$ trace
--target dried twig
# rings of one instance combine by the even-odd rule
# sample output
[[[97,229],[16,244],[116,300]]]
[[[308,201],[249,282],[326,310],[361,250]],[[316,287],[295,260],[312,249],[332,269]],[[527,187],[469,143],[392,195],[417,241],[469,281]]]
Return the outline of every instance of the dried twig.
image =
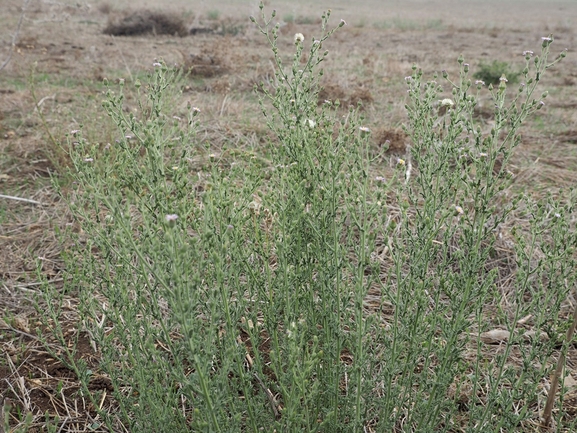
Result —
[[[565,362],[565,349],[562,349],[557,364],[556,369],[553,376],[546,403],[543,413],[543,425],[546,429],[551,425],[552,417],[552,411],[555,399],[560,376],[561,376]],[[568,345],[571,341],[577,325],[577,306],[575,305],[573,315],[573,322],[566,335],[566,342]]]
[[[42,205],[42,203],[35,200],[18,197],[5,195],[0,194],[0,198],[9,199],[37,205]]]
[[[13,54],[15,50],[17,40],[25,13],[30,0],[25,0],[23,5],[22,10],[17,26],[16,30],[12,38],[11,47],[8,56],[5,60],[0,66],[0,71],[6,67],[11,59]]]
[[[5,410],[5,399],[6,399],[4,395],[1,395],[0,398],[0,433],[5,433],[4,426],[6,417]]]
[[[267,388],[263,382],[259,377],[255,371],[254,375],[269,401],[271,408],[272,409],[276,419],[280,419],[280,413],[277,407],[279,405],[278,404],[274,396],[271,391]]]

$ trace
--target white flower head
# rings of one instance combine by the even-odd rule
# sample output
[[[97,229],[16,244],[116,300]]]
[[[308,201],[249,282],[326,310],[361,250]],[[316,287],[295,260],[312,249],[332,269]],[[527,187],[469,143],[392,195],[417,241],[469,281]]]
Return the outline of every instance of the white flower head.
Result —
[[[446,99],[441,100],[440,105],[443,107],[448,107],[450,108],[454,106],[454,102],[450,99],[448,98],[444,98]]]
[[[169,214],[165,216],[165,218],[166,222],[170,223],[176,221],[178,219],[178,215],[174,214]]]
[[[304,35],[301,33],[296,33],[294,37],[295,44],[298,44],[303,42],[304,40]]]
[[[315,121],[311,119],[307,119],[307,121],[306,122],[310,129],[314,128],[316,126],[316,122]]]

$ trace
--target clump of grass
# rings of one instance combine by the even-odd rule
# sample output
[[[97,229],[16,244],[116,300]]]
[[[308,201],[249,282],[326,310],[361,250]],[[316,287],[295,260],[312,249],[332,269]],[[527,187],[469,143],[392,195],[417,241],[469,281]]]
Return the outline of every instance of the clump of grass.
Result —
[[[208,11],[206,17],[207,15],[207,19],[214,21],[218,20],[220,16],[220,11],[215,9]]]
[[[380,21],[373,23],[373,27],[380,29],[389,29],[394,28],[403,31],[426,30],[437,30],[442,29],[444,25],[443,21],[439,19],[435,19],[429,20],[424,23],[419,22],[414,20],[397,17],[387,20]]]
[[[257,85],[263,117],[277,140],[269,145],[270,165],[226,148],[213,148],[194,135],[203,113],[190,104],[184,116],[173,102],[181,75],[160,62],[146,84],[134,82],[139,95],[138,115],[124,110],[124,83],[108,91],[103,106],[118,129],[118,142],[102,150],[75,131],[70,138],[75,185],[65,196],[86,237],[77,239],[82,247],[69,255],[67,288],[79,292],[81,321],[102,355],[100,368],[111,378],[121,423],[130,431],[309,431],[446,431],[462,429],[473,432],[514,431],[535,418],[540,383],[551,371],[548,357],[558,346],[557,332],[567,325],[558,311],[575,281],[573,248],[577,241],[572,219],[575,197],[537,201],[521,196],[508,197],[511,176],[506,167],[520,141],[519,126],[543,105],[533,94],[548,64],[550,38],[544,39],[541,54],[535,62],[528,54],[523,85],[508,103],[506,80],[488,88],[470,82],[468,64],[459,58],[459,76],[454,80],[443,74],[451,98],[438,99],[446,92],[438,77],[426,82],[417,66],[407,79],[409,100],[406,133],[413,141],[408,159],[397,159],[394,171],[372,176],[370,130],[354,106],[344,112],[335,100],[318,104],[326,40],[346,22],[329,29],[330,12],[322,14],[320,35],[295,34],[292,60],[288,65],[279,51],[279,25],[272,26],[261,2],[261,17],[251,18],[271,47],[275,74],[272,88]],[[524,215],[527,227],[514,230],[514,267],[508,288],[500,283],[499,238],[513,212]],[[474,123],[473,112],[481,93],[487,91],[495,106],[495,124],[489,132]],[[65,358],[84,384],[83,390],[96,408],[101,398],[88,388],[91,373],[71,350]],[[47,291],[47,327],[58,333],[60,299],[55,291]],[[500,353],[492,354],[485,348],[485,332],[499,326],[508,332]],[[548,332],[549,340],[526,338],[518,323],[531,316],[535,333]],[[521,352],[522,363],[510,363],[513,350]],[[499,324],[493,317],[494,304],[502,307]],[[107,413],[100,414],[110,427],[116,421]]]
[[[309,16],[297,16],[294,21],[297,24],[308,25],[318,23],[319,20],[316,18]]]
[[[473,76],[476,80],[481,80],[486,83],[495,85],[499,83],[502,77],[506,78],[511,84],[516,83],[521,75],[521,71],[515,71],[508,63],[503,61],[494,60],[490,63],[483,62],[479,64],[478,69]]]

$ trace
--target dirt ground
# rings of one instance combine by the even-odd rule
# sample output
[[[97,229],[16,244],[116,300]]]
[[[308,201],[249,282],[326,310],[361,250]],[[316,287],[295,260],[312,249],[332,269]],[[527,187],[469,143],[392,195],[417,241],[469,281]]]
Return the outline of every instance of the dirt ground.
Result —
[[[68,227],[74,222],[52,187],[49,176],[58,171],[65,157],[55,150],[67,133],[83,125],[88,139],[101,143],[112,141],[114,132],[100,106],[105,88],[103,81],[132,80],[146,76],[158,59],[193,70],[182,100],[202,108],[205,139],[217,147],[224,142],[253,147],[266,131],[252,92],[254,85],[272,79],[271,54],[262,36],[247,18],[258,13],[258,1],[173,1],[161,10],[176,14],[187,33],[173,28],[163,35],[157,22],[146,33],[129,36],[104,34],[109,23],[129,24],[121,19],[144,11],[159,12],[162,2],[135,0],[81,2],[30,0],[9,62],[0,72],[0,194],[12,197],[0,200],[0,408],[16,407],[21,414],[32,413],[30,432],[43,431],[46,412],[52,418],[59,415],[61,432],[89,431],[97,412],[78,395],[77,379],[66,366],[56,361],[36,335],[43,326],[33,305],[41,287],[38,271],[57,288],[62,284],[62,245],[55,229]],[[321,11],[332,7],[332,23],[344,19],[348,24],[325,45],[331,52],[327,61],[323,95],[350,104],[361,103],[376,146],[389,145],[391,154],[403,156],[408,139],[401,129],[405,116],[406,91],[404,80],[415,63],[428,75],[446,69],[451,75],[457,71],[456,57],[462,53],[474,71],[481,63],[496,60],[506,61],[519,69],[523,67],[523,50],[539,51],[542,36],[555,35],[554,52],[568,49],[567,58],[544,79],[543,88],[550,91],[544,108],[522,132],[523,142],[513,163],[519,184],[536,194],[577,185],[577,6],[574,0],[559,1],[365,0],[352,3],[346,0],[322,0],[317,2],[266,0],[266,9],[276,8],[281,25],[280,50],[291,54],[294,34],[301,31],[308,40],[318,31]],[[0,8],[0,66],[9,55],[24,1],[2,0]],[[95,368],[98,361],[86,335],[79,333],[74,314],[76,300],[70,296],[65,313],[70,315],[68,337],[79,339],[77,355]],[[577,393],[566,397],[563,408],[573,416],[577,415]],[[105,391],[110,385],[106,377],[95,375],[91,387]],[[577,350],[572,348],[567,364],[577,380]],[[12,411],[8,422],[13,428],[21,424]],[[57,352],[62,350],[61,343],[47,338]],[[487,108],[488,99],[481,101],[481,111]]]

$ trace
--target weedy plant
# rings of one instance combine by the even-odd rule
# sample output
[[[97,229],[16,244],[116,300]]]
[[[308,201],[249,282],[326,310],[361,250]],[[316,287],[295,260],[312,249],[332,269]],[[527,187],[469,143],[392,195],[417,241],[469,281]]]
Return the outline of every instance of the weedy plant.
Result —
[[[523,75],[522,72],[516,71],[506,62],[495,60],[490,63],[483,62],[479,64],[478,70],[474,73],[474,78],[483,81],[488,84],[499,85],[501,77],[505,77],[511,83],[517,83],[519,78]]]
[[[84,233],[67,259],[69,275],[66,287],[79,293],[81,322],[101,354],[100,370],[110,377],[118,411],[98,413],[111,431],[121,423],[130,431],[290,432],[441,431],[512,431],[533,418],[542,401],[538,390],[551,368],[547,358],[562,343],[557,335],[566,322],[557,314],[573,283],[575,232],[571,222],[573,194],[563,204],[552,197],[544,203],[511,197],[507,164],[520,140],[518,130],[525,118],[543,105],[532,96],[547,64],[551,38],[544,40],[541,55],[533,60],[528,53],[525,81],[511,101],[506,103],[507,82],[488,89],[495,106],[495,124],[489,132],[474,124],[473,111],[483,89],[468,79],[468,65],[461,59],[459,80],[447,80],[453,95],[436,104],[444,89],[435,81],[424,83],[417,67],[409,78],[408,129],[414,143],[409,158],[400,161],[391,176],[372,176],[369,133],[356,108],[341,107],[332,100],[317,105],[325,42],[344,22],[329,30],[329,11],[322,16],[321,34],[315,39],[296,33],[292,63],[286,66],[278,49],[279,31],[264,14],[262,3],[260,19],[251,18],[271,45],[276,67],[274,87],[260,86],[262,112],[279,141],[270,144],[271,166],[263,171],[250,157],[201,144],[195,135],[200,110],[189,105],[186,117],[175,111],[170,95],[181,75],[159,62],[148,84],[134,83],[140,93],[138,116],[123,109],[123,87],[108,92],[104,107],[118,128],[119,141],[105,149],[86,141],[77,130],[70,137],[76,187],[65,196]],[[517,251],[512,292],[503,293],[496,242],[512,213],[524,215],[529,227],[515,231]],[[497,324],[509,332],[502,351],[492,360],[485,355],[482,333]],[[70,352],[63,359],[85,383],[82,391],[98,409],[103,398],[88,388],[92,372]],[[59,293],[47,289],[47,325],[65,341],[59,322]],[[525,335],[518,323],[530,315],[537,338]],[[492,307],[504,296],[509,296],[497,323]],[[513,349],[521,355],[521,364],[509,363]],[[367,303],[369,293],[379,301]]]

